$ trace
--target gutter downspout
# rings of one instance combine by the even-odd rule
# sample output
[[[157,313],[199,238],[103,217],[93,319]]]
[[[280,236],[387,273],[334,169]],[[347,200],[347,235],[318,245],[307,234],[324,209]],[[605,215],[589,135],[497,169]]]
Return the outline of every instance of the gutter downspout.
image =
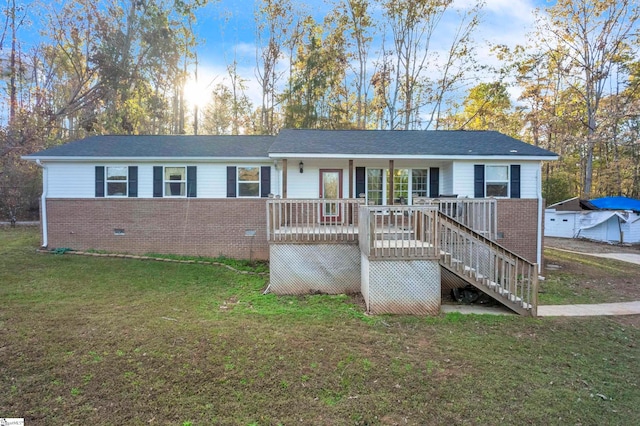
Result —
[[[543,236],[543,205],[543,200],[541,190],[541,174],[540,174],[542,163],[541,163],[536,172],[537,176],[537,180],[538,210],[538,228],[537,249],[537,253],[538,273],[540,274],[542,271],[543,264],[542,266]]]
[[[42,245],[43,248],[47,248],[48,244],[48,232],[47,217],[46,202],[47,198],[48,178],[48,171],[46,166],[38,158],[36,161],[36,164],[43,169],[43,189],[41,199],[41,213],[42,235],[43,240]]]

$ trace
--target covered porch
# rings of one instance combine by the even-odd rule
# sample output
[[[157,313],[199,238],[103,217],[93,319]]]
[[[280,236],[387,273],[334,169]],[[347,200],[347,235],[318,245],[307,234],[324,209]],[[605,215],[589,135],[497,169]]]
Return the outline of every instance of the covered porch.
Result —
[[[350,199],[364,198],[366,204],[385,205],[413,205],[418,198],[438,198],[447,194],[452,195],[455,190],[453,182],[453,162],[444,160],[431,160],[427,161],[413,158],[390,160],[379,158],[318,158],[301,156],[297,157],[276,159],[274,163],[277,174],[277,189],[274,194],[287,199],[339,198]],[[457,194],[465,196],[470,194]]]

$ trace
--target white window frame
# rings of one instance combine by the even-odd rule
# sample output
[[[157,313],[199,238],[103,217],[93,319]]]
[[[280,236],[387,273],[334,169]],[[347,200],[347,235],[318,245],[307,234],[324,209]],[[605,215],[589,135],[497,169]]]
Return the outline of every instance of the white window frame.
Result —
[[[414,171],[418,170],[426,172],[424,176],[425,181],[424,182],[425,187],[423,188],[424,195],[419,194],[418,197],[426,198],[429,197],[430,183],[430,168],[412,168],[411,171],[410,179],[409,183],[411,204],[415,203],[413,199],[416,191],[418,191],[414,187]]]
[[[261,182],[262,178],[261,174],[262,170],[261,166],[257,165],[244,165],[236,167],[236,198],[260,198],[262,189],[261,186]],[[240,180],[240,169],[258,169],[258,174],[257,181],[252,181]],[[242,195],[240,190],[241,184],[254,184],[257,183],[257,189],[258,187],[257,195]]]
[[[173,165],[175,166],[163,166],[163,197],[174,198],[187,198],[187,166]],[[184,170],[184,180],[172,180],[166,178],[167,169],[171,169],[174,168],[180,168]],[[167,184],[184,184],[184,195],[172,195],[167,193]]]
[[[406,172],[406,198],[403,204],[400,196],[398,199],[398,205],[409,205],[411,202],[411,192],[412,170],[411,168],[400,167],[398,168],[394,168],[394,173],[402,172]],[[392,194],[394,203],[396,202],[396,188],[397,188],[404,184],[395,181],[395,176],[392,177],[389,169],[387,169],[385,175],[388,185],[392,182],[393,188]],[[397,192],[405,192],[400,190]]]
[[[381,199],[382,205],[388,205],[388,187],[390,179],[389,178],[389,169],[382,167],[366,167],[366,186],[365,197],[367,204],[369,201],[369,170],[382,170],[382,195]],[[413,170],[422,170],[426,171],[425,180],[426,178],[426,196],[428,197],[429,190],[430,174],[431,172],[430,167],[419,168],[411,167],[399,167],[394,169],[394,171],[399,170],[408,170],[407,195],[407,205],[413,205]],[[394,198],[395,196],[395,190],[394,192]]]
[[[384,168],[375,167],[366,168],[366,179],[365,198],[368,205],[369,201],[369,190],[370,192],[369,183],[369,170],[375,170],[380,171],[381,187],[380,191],[381,195],[380,201],[382,206],[383,204],[384,206],[386,197],[385,192],[386,187],[385,178],[385,173],[386,173]]]
[[[510,185],[511,181],[510,170],[510,166],[503,164],[485,164],[485,178],[484,185],[485,197],[504,198],[510,198]],[[489,174],[488,169],[494,167],[500,167],[506,169],[506,180],[500,179],[488,179]],[[488,185],[493,184],[506,184],[506,191],[505,195],[489,195],[488,190]]]
[[[111,166],[106,166],[104,171],[105,175],[104,184],[105,185],[104,192],[104,196],[110,198],[119,198],[128,197],[129,189],[129,179],[128,166],[123,166],[113,165]],[[116,169],[124,169],[125,173],[124,172],[125,180],[113,179],[109,179],[109,168]],[[109,184],[121,184],[124,183],[125,187],[124,194],[119,194],[109,195]]]

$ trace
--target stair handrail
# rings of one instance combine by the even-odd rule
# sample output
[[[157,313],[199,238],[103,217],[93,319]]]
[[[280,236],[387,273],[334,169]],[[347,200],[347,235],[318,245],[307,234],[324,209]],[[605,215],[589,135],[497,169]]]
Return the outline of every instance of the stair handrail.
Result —
[[[471,278],[476,281],[475,285],[483,288],[489,292],[499,293],[494,297],[510,308],[522,313],[526,313],[535,317],[537,313],[538,264],[531,262],[443,213],[439,211],[441,260],[448,268],[472,282]],[[452,247],[458,243],[453,239],[452,232],[472,240],[463,242],[462,247]],[[482,254],[486,259],[484,264],[480,264],[480,249],[473,244],[486,248]],[[514,308],[513,304],[518,305],[523,309]],[[504,303],[505,299],[509,300],[509,304]]]

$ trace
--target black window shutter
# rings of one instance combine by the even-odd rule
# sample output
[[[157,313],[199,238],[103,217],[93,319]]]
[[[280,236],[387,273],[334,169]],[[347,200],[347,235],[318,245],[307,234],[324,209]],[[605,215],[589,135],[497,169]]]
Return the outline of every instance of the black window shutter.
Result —
[[[510,198],[520,198],[521,194],[520,195],[521,189],[521,165],[511,165],[510,176]]]
[[[197,197],[197,166],[187,166],[187,197]]]
[[[95,166],[95,197],[105,197],[105,166]]]
[[[429,191],[430,197],[435,198],[439,196],[439,168],[432,167],[429,171]]]
[[[138,166],[128,166],[128,176],[129,180],[128,189],[128,197],[138,197]]]
[[[354,198],[359,198],[361,194],[366,194],[366,167],[356,167],[355,176],[355,191]]]
[[[271,193],[271,166],[262,166],[260,171],[261,187],[261,197],[264,198],[268,197],[269,193]]]
[[[485,169],[484,165],[474,165],[474,198],[485,198]]]
[[[163,197],[163,166],[153,166],[153,197]]]
[[[236,196],[236,167],[234,166],[228,166],[227,169],[227,197],[230,198],[235,198]]]

